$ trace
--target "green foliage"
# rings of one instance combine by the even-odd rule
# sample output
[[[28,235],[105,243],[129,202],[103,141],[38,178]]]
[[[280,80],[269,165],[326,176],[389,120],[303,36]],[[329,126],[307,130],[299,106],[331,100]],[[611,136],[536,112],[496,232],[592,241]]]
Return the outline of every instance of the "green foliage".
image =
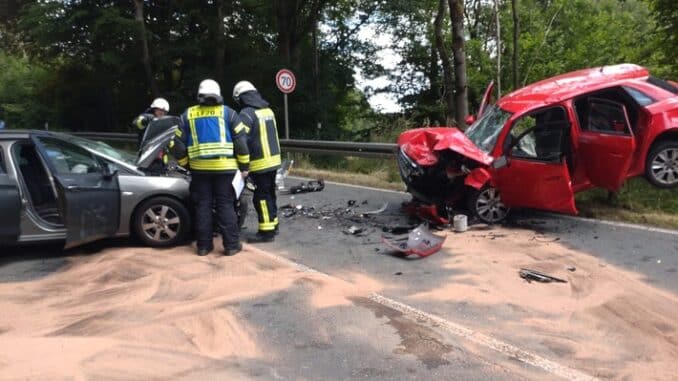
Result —
[[[2,118],[6,123],[8,128],[42,128],[45,121],[50,119],[53,110],[49,107],[51,97],[47,90],[48,71],[39,65],[31,64],[27,58],[13,56],[0,52],[0,104],[4,110]]]

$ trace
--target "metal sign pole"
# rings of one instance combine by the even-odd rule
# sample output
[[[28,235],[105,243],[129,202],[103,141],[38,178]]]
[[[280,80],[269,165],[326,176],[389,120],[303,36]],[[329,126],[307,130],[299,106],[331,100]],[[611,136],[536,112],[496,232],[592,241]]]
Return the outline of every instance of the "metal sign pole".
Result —
[[[289,132],[289,125],[288,106],[288,95],[286,92],[284,95],[284,102],[285,122],[285,137],[286,139],[290,139]]]

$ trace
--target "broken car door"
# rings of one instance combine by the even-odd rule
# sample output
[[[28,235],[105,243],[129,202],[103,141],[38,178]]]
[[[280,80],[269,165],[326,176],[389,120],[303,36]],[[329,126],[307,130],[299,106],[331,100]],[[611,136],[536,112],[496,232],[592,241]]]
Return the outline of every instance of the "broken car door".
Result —
[[[635,147],[635,141],[625,106],[619,103],[604,99],[588,98],[586,115],[581,119],[578,154],[578,165],[583,166],[588,180],[594,185],[612,191],[617,191],[625,181]]]
[[[58,205],[67,230],[66,249],[102,238],[113,236],[118,228],[120,205],[120,195],[117,174],[109,172],[108,167],[101,163],[91,154],[83,148],[60,139],[46,135],[33,135],[32,139],[49,168],[58,194]]]
[[[510,131],[502,144],[507,160],[506,165],[495,170],[495,181],[503,203],[508,206],[540,209],[573,214],[577,213],[575,206],[570,176],[567,163],[570,144],[569,138],[570,126],[564,108],[557,106],[526,115],[514,121]]]
[[[8,176],[5,165],[8,164],[3,161],[3,152],[0,150],[0,241],[0,245],[5,244],[11,244],[16,242],[20,233],[20,223],[21,201],[18,187],[16,181]]]

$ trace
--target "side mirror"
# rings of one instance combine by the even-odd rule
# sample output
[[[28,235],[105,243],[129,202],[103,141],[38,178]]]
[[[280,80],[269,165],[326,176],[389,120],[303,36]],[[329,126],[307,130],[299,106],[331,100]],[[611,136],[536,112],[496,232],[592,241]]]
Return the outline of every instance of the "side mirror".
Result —
[[[501,169],[499,168],[507,167],[509,163],[508,159],[506,156],[502,156],[497,158],[492,162],[491,166],[496,169]]]
[[[476,116],[472,114],[470,114],[465,118],[465,122],[467,126],[469,126],[473,124],[476,120]]]
[[[118,170],[112,170],[109,164],[105,163],[103,166],[103,171],[102,175],[105,180],[110,180],[118,174]]]

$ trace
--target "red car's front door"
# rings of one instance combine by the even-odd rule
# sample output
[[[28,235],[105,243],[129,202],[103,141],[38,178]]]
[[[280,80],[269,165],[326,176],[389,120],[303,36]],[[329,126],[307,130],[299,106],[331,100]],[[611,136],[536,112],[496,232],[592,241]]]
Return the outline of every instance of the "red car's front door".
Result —
[[[494,180],[504,204],[511,207],[525,207],[574,214],[578,213],[575,207],[570,175],[567,164],[566,149],[571,144],[569,140],[570,124],[564,109],[559,106],[533,112],[514,121],[504,143],[507,165],[495,171]]]
[[[603,99],[591,98],[588,102],[588,107],[586,115],[582,122],[579,139],[578,158],[578,166],[582,166],[588,180],[594,185],[612,191],[617,191],[624,182],[632,162],[633,153],[635,149],[635,141],[625,106],[619,103]]]

